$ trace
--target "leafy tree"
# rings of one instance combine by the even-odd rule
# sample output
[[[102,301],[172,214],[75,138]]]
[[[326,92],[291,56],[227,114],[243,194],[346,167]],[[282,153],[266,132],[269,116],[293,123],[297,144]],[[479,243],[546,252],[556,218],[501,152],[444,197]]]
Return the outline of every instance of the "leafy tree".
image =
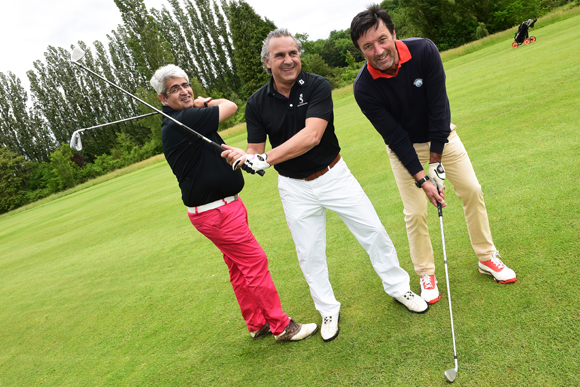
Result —
[[[13,151],[29,160],[37,161],[48,160],[49,155],[54,146],[54,142],[50,132],[46,128],[45,124],[39,115],[37,111],[27,108],[28,94],[17,77],[13,73],[9,72],[7,76],[0,72],[0,145],[8,147]]]
[[[479,25],[476,30],[475,35],[476,39],[481,39],[489,35],[489,33],[485,25],[485,23],[481,23],[480,21]]]
[[[323,76],[330,80],[333,75],[333,70],[324,60],[319,54],[316,53],[312,54],[305,54],[301,57],[302,65],[303,70],[309,72]]]
[[[4,213],[16,208],[20,205],[24,192],[26,179],[30,172],[30,162],[3,145],[0,149],[0,213]]]
[[[241,83],[236,73],[235,63],[233,59],[233,45],[225,20],[224,12],[214,0],[201,0],[194,3],[187,0],[183,9],[179,0],[168,0],[172,8],[172,14],[164,6],[162,12],[151,10],[164,37],[171,45],[171,50],[175,58],[175,63],[186,71],[190,77],[195,78],[201,82],[204,88],[214,97],[230,97],[238,94],[241,87]]]
[[[408,8],[403,5],[403,1],[399,0],[385,0],[379,5],[388,12],[395,26],[396,35],[398,39],[421,36],[421,34],[411,22]]]
[[[233,44],[235,49],[234,54],[234,60],[238,75],[243,85],[243,96],[247,98],[262,86],[270,80],[270,75],[265,72],[262,66],[261,59],[261,51],[263,42],[269,32],[277,28],[275,24],[266,18],[262,19],[253,9],[249,4],[242,0],[238,1],[232,1],[227,5],[224,0],[222,4],[228,18]]]
[[[149,80],[142,72],[136,70],[138,65],[132,53],[129,43],[131,39],[129,32],[124,26],[119,25],[116,30],[111,31],[111,35],[106,35],[109,41],[108,46],[108,50],[112,64],[114,75],[119,86],[124,89],[129,91],[141,86],[146,87]]]
[[[173,63],[174,59],[168,43],[159,32],[157,23],[147,10],[143,0],[114,0],[121,13],[124,22],[130,38],[127,43],[131,50],[138,66],[138,70],[147,78],[151,77],[156,69],[167,64]]]
[[[361,61],[364,57],[352,42],[349,29],[337,30],[331,31],[328,39],[320,39],[314,42],[306,41],[303,44],[305,54],[318,54],[330,68],[344,67],[348,66],[347,57],[347,53],[357,61]],[[300,35],[303,40],[305,35]]]
[[[67,146],[63,146],[52,153],[50,164],[55,177],[57,178],[51,183],[55,185],[52,188],[53,192],[57,192],[76,186],[75,170],[79,167],[71,160],[72,156],[72,152],[71,148]]]

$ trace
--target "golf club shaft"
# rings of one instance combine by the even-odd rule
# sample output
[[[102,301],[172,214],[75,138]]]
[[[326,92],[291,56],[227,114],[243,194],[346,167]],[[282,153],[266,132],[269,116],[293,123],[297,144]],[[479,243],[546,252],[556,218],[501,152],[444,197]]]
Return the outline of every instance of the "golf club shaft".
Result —
[[[133,117],[112,122],[98,125],[81,129],[74,131],[77,132],[81,132],[87,130],[93,129],[106,126],[120,123],[132,120],[143,118],[148,116],[160,114],[157,112],[151,112],[153,113],[149,113],[142,115]]]
[[[189,131],[195,135],[199,138],[207,142],[221,151],[225,151],[226,149],[204,136],[177,120],[149,104],[136,96],[131,94],[112,82],[108,80],[102,76],[94,72],[85,66],[78,62],[71,61],[76,64],[93,75],[96,76],[110,85],[116,88],[127,95],[135,99],[160,114],[169,119],[178,125]]]
[[[458,362],[455,339],[453,318],[451,297],[449,279],[446,251],[443,222],[442,207],[441,203],[438,203],[438,210],[440,222],[440,226],[441,232],[443,253],[447,287],[448,298],[451,326],[452,338],[453,342],[454,356],[455,370],[459,369],[458,368]]]
[[[77,61],[71,60],[72,63],[74,63],[86,71],[104,81],[108,84],[114,87],[129,96],[135,99],[160,114],[169,119],[181,127],[187,130],[202,140],[213,146],[221,152],[228,150],[219,144],[202,135],[189,127],[158,109],[134,95],[126,91],[117,85],[91,70]],[[262,177],[265,173],[264,171],[257,171],[256,173]]]

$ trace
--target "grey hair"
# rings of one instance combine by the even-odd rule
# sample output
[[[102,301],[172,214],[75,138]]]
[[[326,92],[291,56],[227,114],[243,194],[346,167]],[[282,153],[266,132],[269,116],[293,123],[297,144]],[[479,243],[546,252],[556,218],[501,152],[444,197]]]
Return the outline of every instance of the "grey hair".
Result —
[[[155,72],[150,81],[151,85],[157,93],[165,95],[167,92],[166,83],[170,80],[176,78],[184,78],[187,80],[189,79],[187,75],[184,70],[174,64],[170,64],[165,66],[161,67]]]
[[[302,43],[296,39],[294,35],[293,35],[285,28],[280,28],[272,31],[268,33],[267,37],[264,39],[262,48],[261,53],[261,59],[263,67],[268,74],[272,73],[270,69],[267,66],[265,60],[266,58],[269,59],[269,40],[272,38],[276,38],[286,36],[288,36],[292,38],[296,44],[299,53],[301,56],[303,52]]]

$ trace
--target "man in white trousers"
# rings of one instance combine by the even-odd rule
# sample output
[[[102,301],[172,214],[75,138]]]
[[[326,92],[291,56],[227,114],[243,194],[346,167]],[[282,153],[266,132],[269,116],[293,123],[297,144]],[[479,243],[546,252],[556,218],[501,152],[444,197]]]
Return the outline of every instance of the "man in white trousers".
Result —
[[[229,150],[221,154],[234,166],[254,173],[274,165],[279,174],[278,187],[288,225],[295,243],[299,262],[308,285],[316,308],[322,316],[321,334],[324,341],[333,340],[339,334],[340,304],[336,299],[329,278],[326,257],[326,209],[338,214],[369,255],[373,266],[382,281],[385,292],[413,313],[425,313],[429,307],[423,299],[410,290],[410,278],[407,272],[400,267],[395,249],[372,204],[340,155],[340,149],[333,125],[333,107],[330,82],[323,77],[301,71],[301,45],[286,29],[278,29],[269,33],[262,48],[262,61],[267,72],[272,75],[271,80],[249,98],[246,107],[246,117],[248,136],[247,154],[240,149],[224,146]],[[271,150],[265,153],[265,143],[268,136],[272,146]]]

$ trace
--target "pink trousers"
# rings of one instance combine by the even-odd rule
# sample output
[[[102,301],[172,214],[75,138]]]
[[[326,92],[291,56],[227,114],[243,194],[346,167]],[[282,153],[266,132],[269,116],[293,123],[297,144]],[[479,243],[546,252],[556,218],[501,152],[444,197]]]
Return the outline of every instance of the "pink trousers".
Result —
[[[267,322],[273,334],[278,335],[282,333],[289,322],[289,318],[282,310],[279,296],[268,269],[268,261],[265,253],[254,237],[248,226],[247,211],[242,201],[239,199],[215,209],[196,214],[188,212],[189,218],[196,229],[213,242],[223,254],[224,260],[228,267],[231,282],[244,319],[250,332],[257,331]]]

